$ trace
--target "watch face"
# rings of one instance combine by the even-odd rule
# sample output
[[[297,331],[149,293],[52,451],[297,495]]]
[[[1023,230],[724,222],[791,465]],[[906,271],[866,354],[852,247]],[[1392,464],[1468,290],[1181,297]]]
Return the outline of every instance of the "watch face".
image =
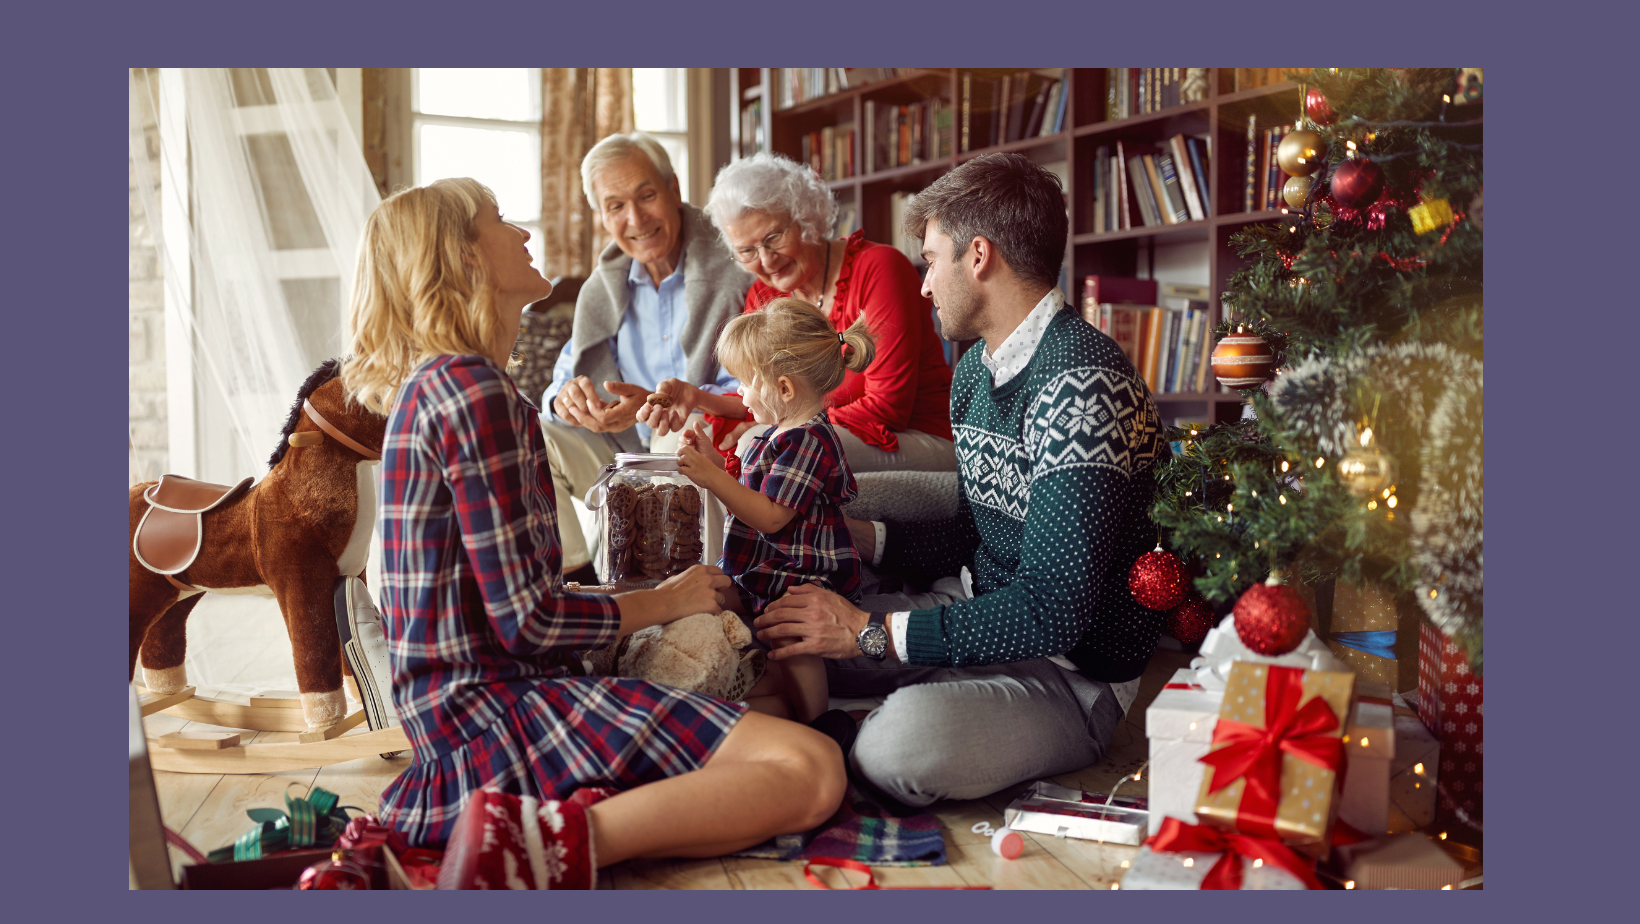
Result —
[[[887,632],[881,625],[868,625],[859,635],[857,641],[862,652],[869,657],[881,657],[885,654],[887,646]]]

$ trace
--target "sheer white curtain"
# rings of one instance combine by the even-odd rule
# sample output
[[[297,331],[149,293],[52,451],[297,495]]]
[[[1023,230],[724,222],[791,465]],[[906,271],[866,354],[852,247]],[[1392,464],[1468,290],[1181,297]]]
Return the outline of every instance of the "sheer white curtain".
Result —
[[[342,320],[363,222],[380,200],[328,69],[218,69],[162,69],[129,76],[129,154],[137,201],[153,237],[164,282],[169,471],[221,484],[263,474],[299,385],[318,364],[343,352]],[[271,599],[207,595],[189,621],[189,682],[223,691],[295,687],[278,609]],[[158,157],[151,157],[144,125],[158,125]],[[367,580],[376,577],[380,552],[373,548]]]
[[[171,471],[224,484],[262,473],[298,386],[315,365],[342,352],[342,314],[363,221],[378,203],[378,194],[326,69],[163,69],[156,80],[130,80],[130,157],[141,204],[158,247],[164,280],[171,431],[191,428],[194,451],[188,452],[187,433],[171,447]],[[145,118],[161,125],[160,158],[150,159],[142,128]]]

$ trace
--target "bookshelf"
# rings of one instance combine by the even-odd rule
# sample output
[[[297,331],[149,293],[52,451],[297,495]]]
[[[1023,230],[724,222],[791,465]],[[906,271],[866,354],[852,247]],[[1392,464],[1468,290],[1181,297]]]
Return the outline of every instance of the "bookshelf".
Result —
[[[1154,276],[1158,247],[1196,243],[1205,254],[1203,278],[1189,280],[1209,289],[1208,327],[1218,323],[1226,281],[1245,264],[1230,247],[1229,237],[1247,224],[1281,220],[1280,210],[1242,211],[1248,117],[1256,115],[1260,128],[1296,121],[1300,114],[1299,86],[1286,80],[1238,90],[1237,81],[1269,69],[1209,69],[1203,98],[1116,118],[1107,118],[1107,68],[973,69],[898,69],[862,85],[846,86],[861,69],[837,73],[840,69],[731,68],[731,157],[737,159],[765,148],[802,162],[816,132],[853,132],[851,176],[840,170],[828,182],[845,214],[851,214],[868,239],[894,245],[893,211],[897,194],[917,192],[950,168],[976,155],[999,151],[1018,152],[1059,173],[1065,183],[1071,230],[1064,271],[1067,299],[1080,306],[1083,276]],[[1208,206],[1204,218],[1144,227],[1137,204],[1130,205],[1132,228],[1096,231],[1093,203],[1095,153],[1122,141],[1124,153],[1166,151],[1169,139],[1181,135],[1209,139]],[[974,117],[977,84],[993,86],[1005,78],[1039,88],[1038,79],[1062,79],[1063,113],[1056,132],[1047,112],[1038,120],[1049,125],[1029,136],[1030,115],[1019,116],[1019,139],[991,144]],[[946,108],[953,122],[949,152],[933,143],[909,164],[884,163],[867,146],[878,134],[867,114],[916,105]],[[1241,394],[1218,391],[1209,371],[1207,392],[1160,392],[1155,395],[1163,419],[1232,420],[1240,415]],[[961,103],[965,86],[970,93],[970,145],[965,151],[960,144]]]

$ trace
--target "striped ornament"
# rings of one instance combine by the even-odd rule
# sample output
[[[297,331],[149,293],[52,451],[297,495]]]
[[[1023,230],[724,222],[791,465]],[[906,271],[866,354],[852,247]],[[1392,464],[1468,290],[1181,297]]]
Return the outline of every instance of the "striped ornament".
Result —
[[[1211,356],[1211,363],[1216,379],[1225,386],[1232,388],[1250,388],[1259,386],[1272,376],[1275,358],[1273,352],[1264,338],[1254,333],[1239,331],[1228,335],[1219,341]]]

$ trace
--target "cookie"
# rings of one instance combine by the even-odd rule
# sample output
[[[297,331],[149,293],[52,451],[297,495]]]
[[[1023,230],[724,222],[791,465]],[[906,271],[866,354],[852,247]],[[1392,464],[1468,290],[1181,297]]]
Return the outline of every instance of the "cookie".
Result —
[[[606,505],[612,514],[624,518],[629,518],[637,501],[637,493],[631,485],[618,482],[609,486],[606,495]]]
[[[638,528],[646,533],[655,531],[662,519],[663,507],[659,498],[652,490],[647,492],[639,490],[634,515]]]
[[[609,522],[609,541],[611,549],[625,549],[633,542],[634,524],[632,519],[611,515]]]
[[[679,507],[686,513],[697,516],[701,511],[702,501],[699,491],[696,487],[689,485],[680,485],[678,489],[675,500]]]
[[[674,403],[673,397],[660,393],[649,394],[646,400],[647,404],[660,408],[665,409],[671,408]]]

